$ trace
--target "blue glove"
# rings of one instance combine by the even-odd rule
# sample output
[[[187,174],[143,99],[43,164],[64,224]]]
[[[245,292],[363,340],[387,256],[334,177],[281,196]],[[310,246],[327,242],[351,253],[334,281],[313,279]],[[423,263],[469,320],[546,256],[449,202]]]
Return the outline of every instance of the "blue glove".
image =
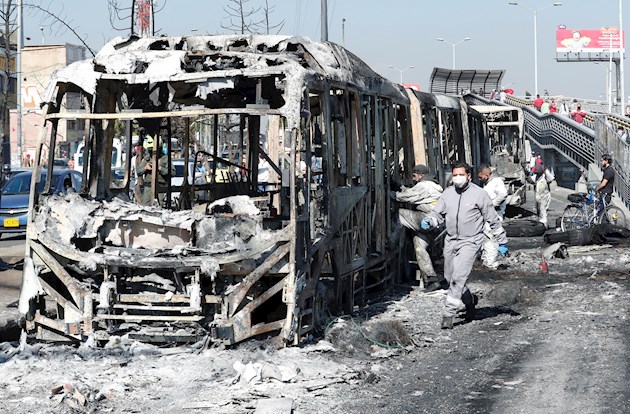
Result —
[[[509,251],[507,246],[506,244],[502,244],[498,246],[498,251],[501,256],[504,257],[508,254]]]
[[[430,230],[431,228],[431,222],[429,218],[427,217],[426,217],[422,220],[421,224],[421,228],[424,230]]]

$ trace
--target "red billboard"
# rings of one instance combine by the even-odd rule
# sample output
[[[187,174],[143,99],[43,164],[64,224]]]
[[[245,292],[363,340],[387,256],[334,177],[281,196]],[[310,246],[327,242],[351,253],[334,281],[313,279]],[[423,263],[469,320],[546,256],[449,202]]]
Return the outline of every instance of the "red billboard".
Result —
[[[556,42],[557,52],[604,52],[610,50],[614,52],[619,52],[619,49],[625,46],[623,33],[620,35],[618,28],[613,27],[609,28],[604,28],[597,30],[586,30],[566,29],[564,28],[556,30]]]

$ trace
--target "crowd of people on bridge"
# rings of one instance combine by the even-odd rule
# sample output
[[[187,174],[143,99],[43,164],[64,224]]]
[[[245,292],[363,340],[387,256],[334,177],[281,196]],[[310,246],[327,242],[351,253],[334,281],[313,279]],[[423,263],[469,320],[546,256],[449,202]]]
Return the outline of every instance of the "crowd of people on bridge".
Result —
[[[549,97],[546,89],[543,97],[536,95],[536,99],[532,102],[532,106],[542,114],[555,113],[568,117],[580,124],[582,124],[588,115],[582,108],[579,102],[575,99],[569,104],[564,100],[557,100]],[[616,134],[620,141],[627,145],[630,145],[630,135],[626,129],[620,125],[617,128]],[[525,95],[527,100],[531,98],[531,94],[526,90]],[[614,128],[610,123],[608,128]]]
[[[570,105],[564,100],[558,100],[549,97],[547,90],[545,88],[545,94],[542,98],[538,93],[531,105],[542,114],[557,113],[560,115],[569,117],[579,124],[583,123],[587,113],[583,111],[580,105],[575,98]],[[531,95],[528,90],[526,93],[526,99],[530,99]]]

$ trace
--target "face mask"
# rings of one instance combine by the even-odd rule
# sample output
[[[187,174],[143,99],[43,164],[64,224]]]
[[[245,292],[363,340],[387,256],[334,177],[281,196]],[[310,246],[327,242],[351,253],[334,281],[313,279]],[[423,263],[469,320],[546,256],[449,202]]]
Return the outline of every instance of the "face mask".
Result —
[[[451,179],[453,180],[453,184],[457,187],[460,188],[464,187],[468,180],[466,176],[455,176]]]

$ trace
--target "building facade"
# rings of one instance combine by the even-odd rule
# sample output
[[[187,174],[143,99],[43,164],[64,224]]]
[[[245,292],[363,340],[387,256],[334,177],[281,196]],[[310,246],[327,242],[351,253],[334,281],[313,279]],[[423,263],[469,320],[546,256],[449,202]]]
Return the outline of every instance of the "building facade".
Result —
[[[13,166],[27,165],[34,156],[38,137],[43,123],[41,106],[46,88],[52,75],[56,70],[76,61],[86,59],[86,50],[84,46],[67,44],[59,45],[43,45],[27,46],[22,49],[21,68],[22,78],[21,93],[22,111],[22,134],[21,138],[22,156],[20,161],[18,154],[17,110],[11,110],[11,126],[10,130],[11,142],[11,162]],[[84,137],[86,133],[85,122],[81,120],[74,120],[70,121],[60,121],[57,133],[57,139],[61,144],[55,157],[70,159],[78,144]],[[67,97],[62,104],[69,109],[79,110],[81,106],[80,95]],[[41,154],[47,157],[49,154]]]

